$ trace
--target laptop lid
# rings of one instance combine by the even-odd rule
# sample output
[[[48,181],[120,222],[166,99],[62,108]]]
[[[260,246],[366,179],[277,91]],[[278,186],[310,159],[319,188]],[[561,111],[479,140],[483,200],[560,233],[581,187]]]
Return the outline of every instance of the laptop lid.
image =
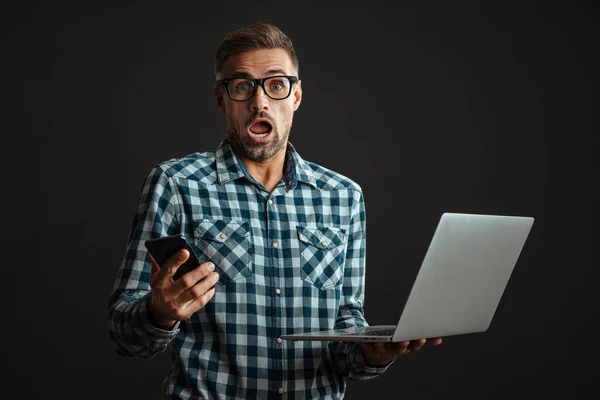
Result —
[[[455,213],[443,213],[440,219],[406,302],[398,301],[399,319],[392,334],[380,337],[366,335],[363,328],[289,334],[283,335],[283,339],[304,340],[359,341],[363,340],[400,341],[482,332],[488,329],[532,226],[533,217]],[[391,326],[380,326],[387,330]]]
[[[400,316],[394,336],[394,341],[446,336],[487,331],[489,327],[534,221],[533,217],[453,213],[444,213],[441,217]]]

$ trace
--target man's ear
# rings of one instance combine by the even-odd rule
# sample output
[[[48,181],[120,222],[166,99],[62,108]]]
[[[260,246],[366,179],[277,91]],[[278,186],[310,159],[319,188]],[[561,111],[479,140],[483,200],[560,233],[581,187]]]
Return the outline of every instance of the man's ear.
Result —
[[[299,79],[296,83],[296,87],[293,95],[294,97],[294,111],[295,111],[299,108],[302,98],[302,91],[301,82]]]
[[[225,111],[225,104],[224,100],[223,95],[219,89],[220,88],[215,88],[214,91],[217,107],[218,107],[220,111],[224,113]]]

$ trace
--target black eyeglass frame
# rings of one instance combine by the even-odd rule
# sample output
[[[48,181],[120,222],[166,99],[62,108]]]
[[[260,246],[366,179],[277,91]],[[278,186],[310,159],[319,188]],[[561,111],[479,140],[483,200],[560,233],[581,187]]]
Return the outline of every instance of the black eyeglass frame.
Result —
[[[250,100],[255,94],[257,86],[261,86],[265,95],[271,99],[276,100],[283,100],[288,98],[291,94],[293,85],[299,81],[299,78],[296,76],[276,75],[258,79],[246,77],[237,77],[231,78],[221,79],[217,81],[215,87],[223,85],[229,97],[232,101],[241,102]],[[235,79],[244,79],[254,83],[254,85],[252,94],[246,99],[242,100],[237,100],[232,97],[229,90],[228,82]],[[274,98],[267,93],[269,92],[265,89],[264,82],[265,81],[273,78],[286,78],[290,81],[289,92],[285,97],[281,98]]]

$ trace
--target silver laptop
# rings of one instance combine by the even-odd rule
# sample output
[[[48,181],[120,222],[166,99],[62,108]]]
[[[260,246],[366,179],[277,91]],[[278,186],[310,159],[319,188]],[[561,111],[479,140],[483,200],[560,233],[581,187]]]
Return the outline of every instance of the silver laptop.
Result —
[[[298,332],[281,336],[282,339],[296,340],[345,341],[376,341],[393,342],[483,332],[488,329],[534,221],[532,217],[520,216],[444,213],[440,219],[408,297],[404,303],[398,299],[399,320],[396,325],[379,325],[362,328],[353,328],[308,332]]]

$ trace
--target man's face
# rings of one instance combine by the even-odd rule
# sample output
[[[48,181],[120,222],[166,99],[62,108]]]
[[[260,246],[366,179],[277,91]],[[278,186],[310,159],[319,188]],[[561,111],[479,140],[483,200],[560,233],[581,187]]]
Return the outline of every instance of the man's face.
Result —
[[[261,86],[256,86],[254,95],[247,101],[233,101],[228,95],[224,86],[218,87],[215,91],[218,107],[226,114],[226,136],[235,151],[241,156],[256,162],[263,162],[269,160],[285,151],[292,124],[293,115],[300,105],[302,94],[300,80],[292,88],[290,96],[282,100],[275,100],[268,97]],[[262,49],[237,53],[228,58],[219,79],[225,79],[237,77],[248,78],[265,78],[277,75],[297,75],[297,71],[293,67],[291,59],[286,51],[282,49]]]

